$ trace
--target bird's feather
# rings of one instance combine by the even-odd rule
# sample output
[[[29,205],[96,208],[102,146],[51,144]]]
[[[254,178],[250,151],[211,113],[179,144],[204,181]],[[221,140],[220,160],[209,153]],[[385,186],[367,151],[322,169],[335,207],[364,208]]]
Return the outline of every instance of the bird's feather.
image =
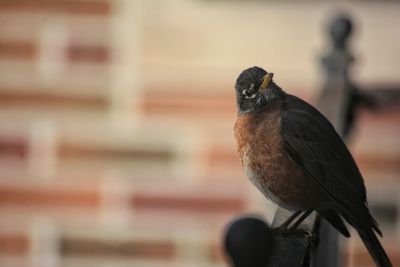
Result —
[[[309,104],[294,96],[288,95],[281,112],[281,130],[287,152],[305,171],[322,192],[330,198],[342,215],[349,218],[352,222],[366,224],[374,229],[377,233],[381,234],[377,224],[370,214],[366,205],[366,192],[362,177],[354,160],[346,146],[329,121],[318,111]]]
[[[322,217],[326,220],[336,229],[343,235],[346,237],[350,237],[350,234],[342,219],[338,213],[333,209],[321,209],[323,210],[318,210],[318,213],[322,215]]]
[[[362,229],[356,229],[359,234],[363,242],[371,255],[378,267],[392,267],[392,264],[384,249],[380,243],[377,237],[373,231],[369,228],[366,228]]]

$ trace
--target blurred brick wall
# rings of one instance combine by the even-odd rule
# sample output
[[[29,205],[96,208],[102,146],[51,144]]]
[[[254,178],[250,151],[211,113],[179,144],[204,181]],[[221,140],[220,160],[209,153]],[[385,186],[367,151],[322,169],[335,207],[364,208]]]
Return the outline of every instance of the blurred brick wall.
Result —
[[[253,26],[248,19],[236,32],[229,32],[230,26],[217,21],[224,16],[229,23],[244,6],[245,18],[255,14],[255,22],[268,24],[269,16],[265,19],[256,3],[246,6],[200,1],[134,1],[90,0],[58,1],[2,0],[0,6],[0,176],[0,266],[225,266],[220,247],[221,230],[228,221],[239,214],[257,212],[270,219],[274,211],[274,206],[265,201],[243,176],[236,154],[232,131],[235,115],[233,83],[239,71],[250,64],[265,65],[264,60],[255,60],[256,50],[233,57],[243,43],[230,46],[231,41],[246,32],[250,48],[260,29],[248,34],[246,26]],[[399,108],[380,115],[363,112],[352,142],[354,152],[366,179],[372,210],[379,216],[385,236],[385,243],[395,263],[400,264],[399,243],[399,187],[400,151],[399,144],[400,126]],[[311,101],[313,93],[304,88],[315,89],[317,80],[313,70],[314,58],[308,54],[294,58],[298,64],[295,68],[288,62],[279,63],[282,57],[268,52],[262,56],[269,59],[278,79],[291,91]],[[346,247],[345,257],[356,266],[371,266],[365,250],[355,238]],[[295,4],[293,9],[273,4],[266,12],[280,12],[287,17],[307,8],[307,4]],[[293,34],[286,25],[283,32],[273,38],[284,39]],[[314,50],[316,43],[299,46],[293,56],[302,54],[302,47]],[[302,21],[303,25],[321,24],[317,16]],[[212,22],[201,20],[202,13],[215,20],[215,29]],[[310,29],[310,40],[322,34]],[[187,23],[181,23],[178,14],[182,14]],[[279,45],[263,37],[266,44]]]

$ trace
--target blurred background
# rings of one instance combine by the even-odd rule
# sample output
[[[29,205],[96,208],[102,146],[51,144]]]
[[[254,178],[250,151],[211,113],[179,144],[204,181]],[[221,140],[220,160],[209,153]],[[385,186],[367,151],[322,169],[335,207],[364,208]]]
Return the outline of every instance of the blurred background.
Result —
[[[351,49],[357,61],[352,72],[352,79],[361,86],[400,84],[400,1],[312,1],[108,0],[0,0],[0,266],[18,267],[155,266],[227,266],[221,246],[221,239],[225,225],[236,216],[244,214],[257,214],[271,221],[276,208],[264,199],[243,175],[236,153],[233,132],[235,117],[234,82],[242,69],[257,65],[275,73],[275,81],[287,91],[314,103],[325,78],[318,60],[330,48],[325,26],[337,10],[348,11],[355,23],[355,32],[352,39]],[[399,217],[400,195],[400,106],[378,114],[362,111],[350,141],[350,146],[365,178],[371,208],[385,234],[383,242],[395,265],[400,264],[400,222]],[[358,236],[342,242],[341,249],[346,267],[374,266]]]

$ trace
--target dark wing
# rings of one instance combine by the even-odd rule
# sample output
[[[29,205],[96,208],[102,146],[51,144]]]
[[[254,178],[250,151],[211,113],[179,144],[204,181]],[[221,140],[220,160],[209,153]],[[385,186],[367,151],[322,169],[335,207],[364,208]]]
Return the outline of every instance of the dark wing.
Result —
[[[369,213],[366,204],[366,193],[364,183],[358,168],[348,149],[329,121],[318,111],[309,104],[294,96],[288,95],[281,112],[281,129],[286,149],[293,160],[303,167],[305,171],[322,192],[327,195],[338,210],[350,221],[356,222],[360,220],[368,220],[369,223],[379,234],[380,232],[375,221]]]

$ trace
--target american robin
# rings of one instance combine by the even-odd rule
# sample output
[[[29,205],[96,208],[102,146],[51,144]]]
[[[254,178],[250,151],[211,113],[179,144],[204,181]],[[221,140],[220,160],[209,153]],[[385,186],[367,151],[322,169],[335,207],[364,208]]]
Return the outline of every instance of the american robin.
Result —
[[[258,67],[253,67],[243,71],[239,76],[235,85],[238,116],[235,126],[235,135],[239,155],[242,166],[246,175],[259,190],[268,198],[284,208],[295,212],[281,227],[287,229],[293,229],[313,211],[317,212],[342,234],[346,237],[350,236],[342,218],[355,228],[378,267],[388,267],[392,265],[377,237],[376,233],[382,236],[377,223],[370,213],[367,206],[365,185],[360,172],[352,156],[346,146],[329,121],[316,109],[306,102],[292,95],[286,93],[277,85],[273,81],[273,75]],[[291,228],[287,228],[297,217],[298,219]]]

